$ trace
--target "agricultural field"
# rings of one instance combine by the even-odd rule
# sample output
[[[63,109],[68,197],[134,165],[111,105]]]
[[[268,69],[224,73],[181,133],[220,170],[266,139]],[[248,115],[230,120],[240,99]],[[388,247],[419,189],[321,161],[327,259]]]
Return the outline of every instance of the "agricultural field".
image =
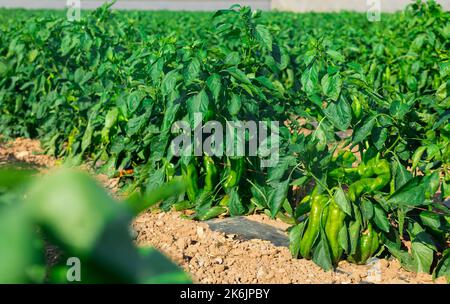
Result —
[[[67,283],[67,258],[79,256],[84,267],[82,283],[183,283],[192,281],[206,283],[360,283],[370,263],[377,259],[390,273],[384,283],[398,282],[401,275],[406,283],[450,281],[450,13],[442,10],[434,1],[417,1],[396,14],[381,14],[381,22],[369,22],[365,13],[301,13],[259,12],[238,5],[214,13],[114,11],[107,4],[94,11],[82,11],[80,21],[69,21],[63,11],[0,10],[0,267],[0,283]],[[210,230],[203,221],[243,217],[273,225],[288,235],[288,246],[278,247],[261,240],[246,243]],[[230,126],[241,126],[244,134],[228,136]],[[280,272],[269,273],[273,264]]]

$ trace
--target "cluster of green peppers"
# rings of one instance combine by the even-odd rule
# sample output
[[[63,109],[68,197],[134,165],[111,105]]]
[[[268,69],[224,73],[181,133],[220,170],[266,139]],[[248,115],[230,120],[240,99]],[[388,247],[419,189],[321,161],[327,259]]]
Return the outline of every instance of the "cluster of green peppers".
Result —
[[[352,254],[349,255],[348,258],[349,261],[357,264],[366,264],[369,258],[371,258],[377,251],[380,245],[380,242],[378,234],[372,226],[373,225],[369,222],[366,230],[359,235],[358,240],[354,249],[352,249]],[[353,223],[359,226],[359,223]]]
[[[371,159],[366,163],[362,163],[358,166],[357,171],[358,175],[362,178],[360,180],[356,181],[349,186],[348,193],[349,197],[351,201],[355,201],[361,194],[366,193],[372,193],[375,191],[381,190],[383,188],[390,182],[391,178],[390,166],[388,161],[383,159],[379,159],[379,156]]]
[[[199,169],[194,159],[188,165],[182,165],[182,174],[186,184],[186,193],[189,201],[194,202],[196,201],[200,194],[210,194],[215,191],[217,186],[220,182],[220,176],[218,168],[213,157],[204,154],[203,159],[203,167]],[[245,163],[245,158],[241,157],[234,159],[228,159],[227,164],[226,175],[223,180],[222,185],[226,193],[228,193],[235,187],[239,185],[244,171]],[[228,194],[226,194],[220,205],[226,206],[229,198]],[[203,179],[200,178],[201,172],[203,172]]]
[[[308,225],[305,231],[301,240],[300,247],[300,255],[303,257],[308,259],[311,258],[311,250],[320,232],[322,219],[327,216],[325,211],[327,202],[329,201],[329,197],[326,195],[313,195],[310,199],[310,211],[308,221]]]
[[[329,246],[332,264],[336,266],[341,259],[344,253],[344,249],[339,242],[339,235],[341,231],[347,224],[348,217],[345,213],[338,205],[333,198],[326,194],[320,194],[309,197],[310,211],[307,224],[300,242],[300,248],[299,252],[300,256],[307,259],[311,258],[314,246],[321,232],[322,227],[324,227],[324,232]],[[369,258],[375,254],[379,247],[379,238],[378,234],[369,222],[365,231],[361,232],[361,224],[358,222],[353,222],[352,225],[357,225],[354,230],[358,234],[354,236],[356,240],[350,252],[347,252],[349,261],[359,264],[365,264]]]
[[[330,250],[332,261],[335,265],[338,263],[343,253],[343,249],[339,243],[339,232],[345,224],[346,215],[336,203],[334,199],[325,194],[315,194],[309,198],[310,212],[307,226],[300,243],[300,255],[305,258],[310,259],[311,257],[313,246],[320,233],[321,227],[324,227],[325,234],[327,239]]]
[[[341,166],[330,171],[328,175],[332,180],[348,180],[353,181],[349,186],[348,193],[350,200],[354,202],[361,194],[365,193],[369,194],[382,189],[390,182],[391,178],[390,166],[388,161],[384,159],[380,159],[379,155],[373,158],[372,158],[366,162],[362,162],[358,167],[345,167]],[[351,161],[351,152],[347,151],[339,156],[344,160]]]
[[[327,194],[319,194],[318,187],[315,187],[313,191],[300,202],[296,210],[296,215],[299,216],[309,212],[308,221],[306,224],[304,232],[300,242],[299,254],[305,258],[310,259],[312,255],[314,246],[323,228],[328,244],[333,265],[337,265],[344,253],[344,249],[339,241],[339,235],[342,229],[346,227],[347,223],[351,218],[341,208],[336,202],[334,197]],[[390,167],[388,162],[378,156],[372,158],[366,162],[361,163],[358,167],[350,167],[355,160],[353,153],[347,151],[340,154],[334,159],[340,166],[330,172],[329,177],[334,180],[343,180],[350,181],[347,193],[351,203],[355,204],[360,196],[365,193],[372,193],[381,189],[390,183],[391,176]],[[366,230],[361,231],[362,226],[360,221],[352,221],[350,226],[355,225],[351,229],[355,235],[351,236],[354,241],[350,250],[346,252],[349,260],[355,263],[362,264],[366,263],[368,259],[375,254],[379,247],[379,238],[378,234],[369,222]]]

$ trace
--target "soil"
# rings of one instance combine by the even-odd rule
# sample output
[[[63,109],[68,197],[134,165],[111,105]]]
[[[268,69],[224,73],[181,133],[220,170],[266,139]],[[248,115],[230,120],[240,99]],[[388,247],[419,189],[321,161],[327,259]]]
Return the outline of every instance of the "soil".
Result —
[[[154,246],[159,249],[189,273],[194,282],[199,283],[337,283],[345,284],[362,283],[447,283],[443,277],[433,281],[429,274],[418,274],[405,271],[397,260],[375,259],[367,265],[357,265],[342,261],[335,271],[326,272],[309,260],[292,258],[287,247],[274,245],[271,241],[259,239],[245,239],[236,234],[214,231],[204,222],[197,222],[181,218],[181,213],[172,211],[167,213],[148,210],[139,215],[134,221],[132,225],[137,234],[136,241],[137,246]],[[42,153],[39,141],[19,138],[13,141],[5,143],[0,143],[0,166],[12,165],[37,169],[44,172],[59,164],[56,160]],[[288,225],[278,220],[273,220],[263,214],[246,216],[245,219],[267,225],[284,233]],[[100,181],[113,193],[117,190],[117,179],[109,179],[105,176],[97,175]]]

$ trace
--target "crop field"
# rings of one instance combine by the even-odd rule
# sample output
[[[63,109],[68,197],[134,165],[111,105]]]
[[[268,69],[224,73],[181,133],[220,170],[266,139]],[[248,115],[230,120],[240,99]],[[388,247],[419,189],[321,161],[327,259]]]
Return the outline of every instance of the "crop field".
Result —
[[[155,228],[148,235],[171,224],[187,231],[192,227],[200,237],[222,238],[201,228],[204,221],[253,216],[282,225],[289,243],[282,261],[273,259],[273,264],[291,263],[284,276],[292,282],[307,283],[293,272],[301,263],[326,276],[340,267],[365,267],[376,259],[400,264],[398,272],[419,273],[442,283],[450,279],[450,14],[433,1],[416,1],[397,14],[382,14],[380,22],[369,22],[365,14],[348,12],[334,13],[310,13],[260,12],[238,5],[214,13],[114,11],[107,4],[94,11],[82,11],[80,20],[71,22],[63,11],[0,10],[0,283],[66,283],[70,277],[82,283],[127,283],[242,282],[225,274],[221,280],[213,279],[230,267],[226,256],[213,259],[219,270],[208,280],[198,277],[214,267],[191,255],[201,269],[193,275],[185,264],[191,245],[172,242],[186,252],[177,260],[178,251],[158,246],[170,259],[152,247],[134,246],[146,237],[141,232],[155,218]],[[24,151],[34,165],[20,163],[20,153],[7,154],[8,145],[17,141],[41,145],[39,152]],[[79,257],[82,267],[82,281],[67,271],[73,257]],[[257,282],[264,275],[255,267],[243,282]],[[103,176],[112,191],[84,172]],[[54,245],[57,253],[49,263],[48,251]],[[234,243],[228,247],[237,254],[240,245]],[[272,249],[282,255],[284,249]],[[263,282],[279,282],[269,278]]]

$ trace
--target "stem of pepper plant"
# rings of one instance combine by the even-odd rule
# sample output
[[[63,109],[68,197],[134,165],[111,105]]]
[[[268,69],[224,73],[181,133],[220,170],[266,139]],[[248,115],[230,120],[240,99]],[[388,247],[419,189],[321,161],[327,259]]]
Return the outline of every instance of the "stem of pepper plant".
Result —
[[[317,183],[327,191],[330,197],[332,197],[332,193],[330,189],[319,180],[312,172],[307,172],[313,177]]]
[[[398,135],[396,140],[394,142],[385,152],[385,154],[386,154],[390,153],[393,147],[397,144],[400,139],[401,141],[401,137]]]

